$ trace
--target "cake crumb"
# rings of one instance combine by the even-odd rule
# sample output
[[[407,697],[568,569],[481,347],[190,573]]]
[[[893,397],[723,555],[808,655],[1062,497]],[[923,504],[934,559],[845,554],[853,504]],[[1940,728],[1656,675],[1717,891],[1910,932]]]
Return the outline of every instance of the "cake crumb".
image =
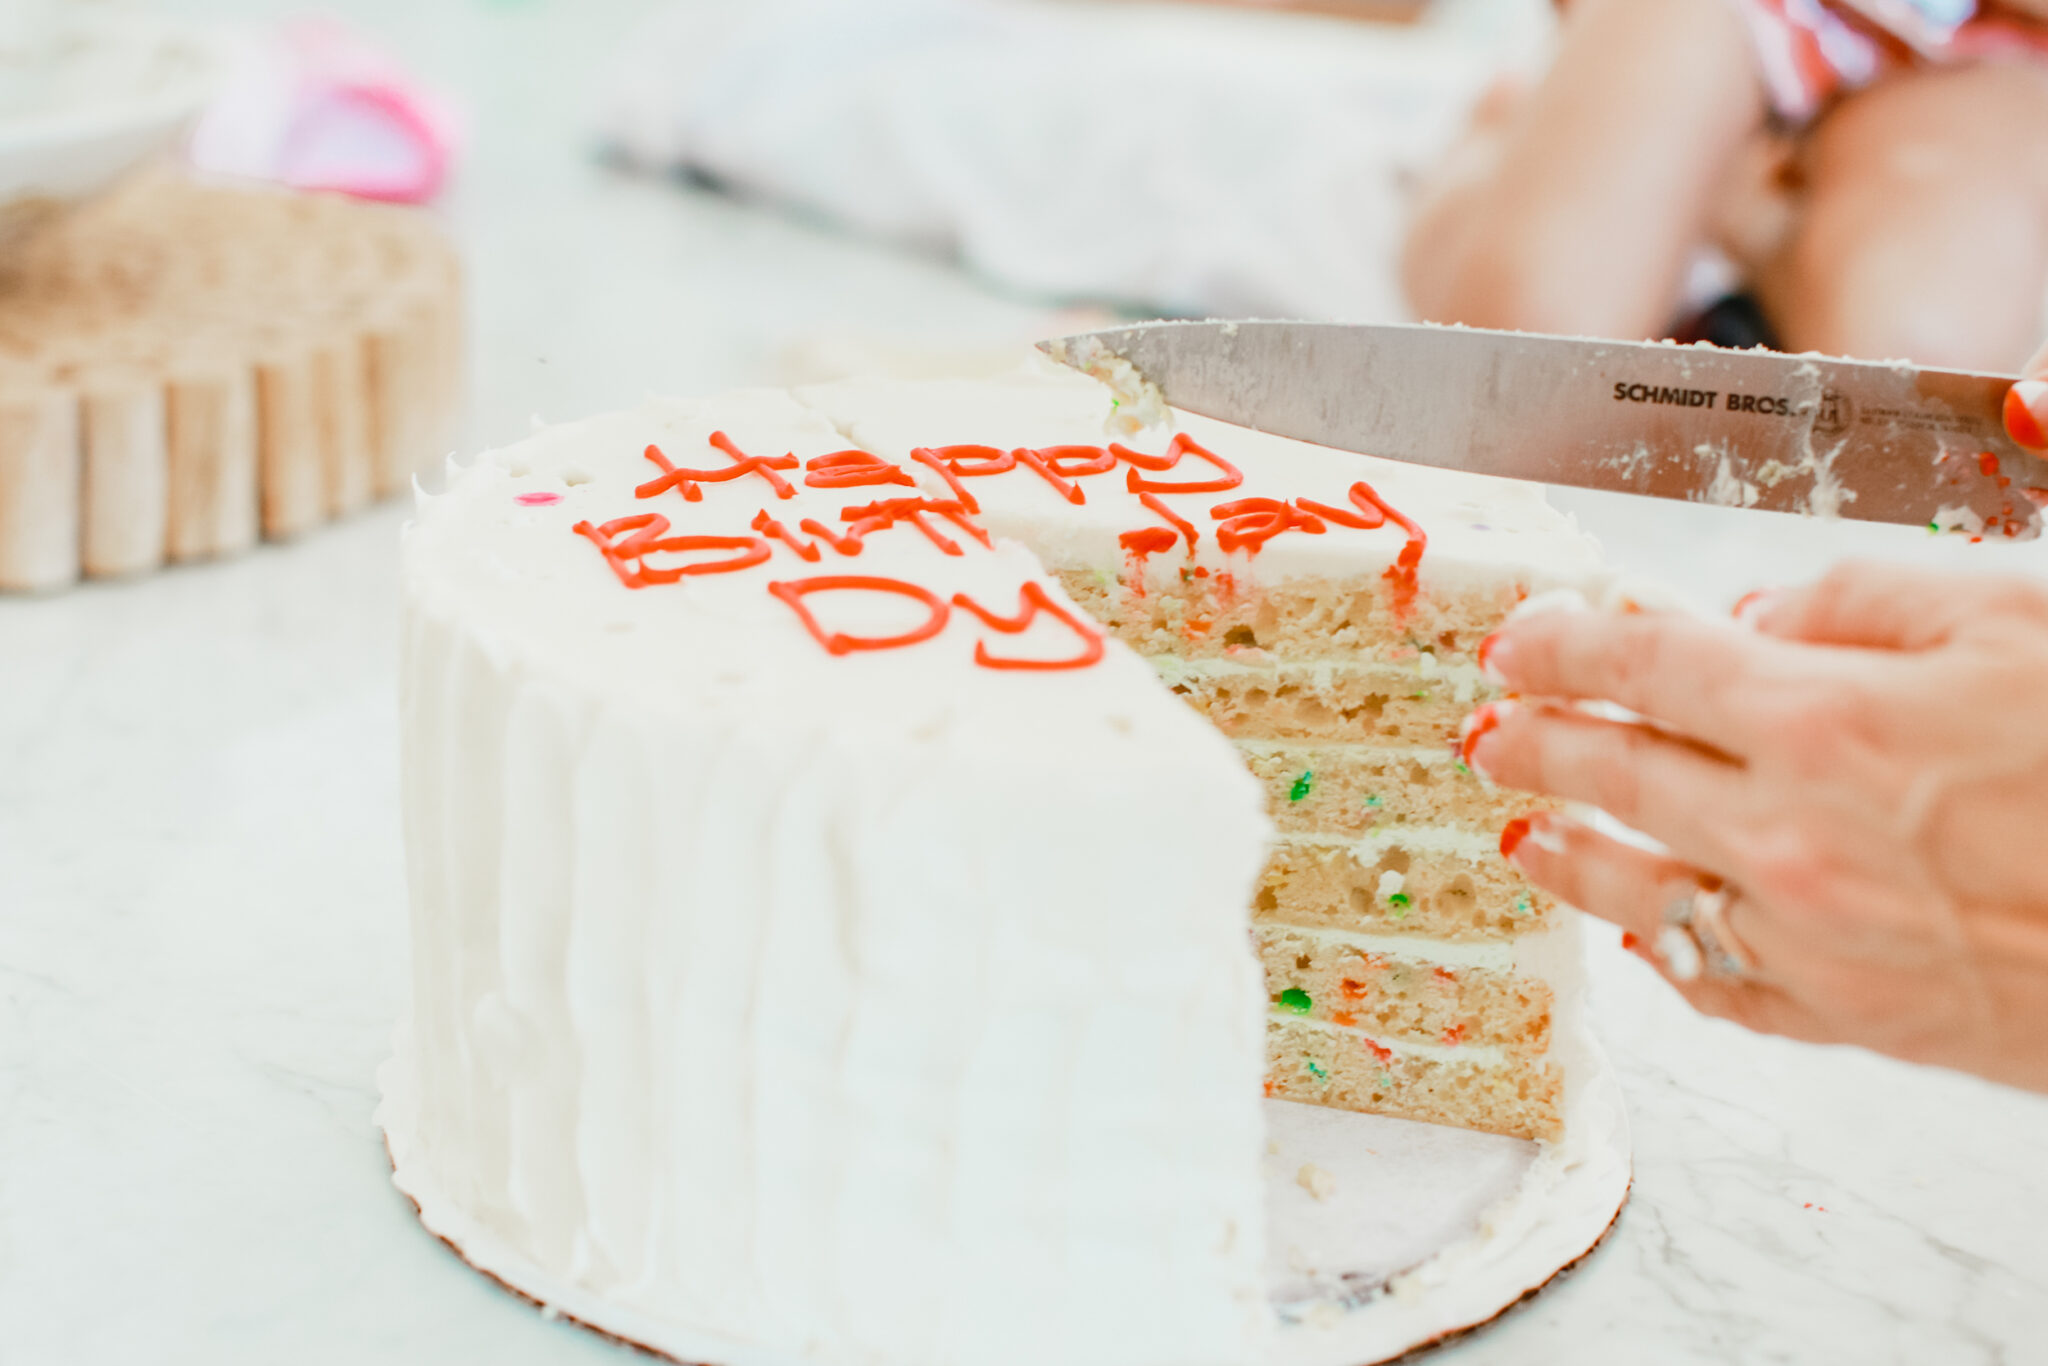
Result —
[[[1162,391],[1125,358],[1112,351],[1097,336],[1087,335],[1052,342],[1047,349],[1052,359],[1080,371],[1105,384],[1114,396],[1112,411],[1104,426],[1110,435],[1127,437],[1169,422],[1171,414]]]
[[[1296,1180],[1299,1185],[1318,1201],[1327,1201],[1335,1192],[1336,1182],[1331,1174],[1313,1163],[1304,1163],[1298,1170]]]

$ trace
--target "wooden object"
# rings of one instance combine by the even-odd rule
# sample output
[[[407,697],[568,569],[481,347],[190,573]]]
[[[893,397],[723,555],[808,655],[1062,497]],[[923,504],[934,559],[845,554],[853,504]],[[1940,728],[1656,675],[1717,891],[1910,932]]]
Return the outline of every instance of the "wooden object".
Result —
[[[206,185],[155,173],[50,222],[0,255],[0,590],[54,590],[86,577],[125,575],[248,549],[259,537],[288,538],[405,488],[414,472],[449,449],[462,396],[461,281],[453,248],[421,213],[335,198]]]

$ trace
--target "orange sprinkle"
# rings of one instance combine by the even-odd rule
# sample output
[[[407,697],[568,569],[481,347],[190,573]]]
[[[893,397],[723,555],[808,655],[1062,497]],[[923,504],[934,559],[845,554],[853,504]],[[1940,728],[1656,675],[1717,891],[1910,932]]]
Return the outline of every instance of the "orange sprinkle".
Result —
[[[1357,1022],[1355,1014],[1348,1011],[1332,1011],[1329,1017],[1331,1022],[1341,1027],[1355,1027]]]
[[[1340,989],[1345,999],[1356,1000],[1363,998],[1367,993],[1367,988],[1364,984],[1352,979],[1346,978],[1340,984]]]

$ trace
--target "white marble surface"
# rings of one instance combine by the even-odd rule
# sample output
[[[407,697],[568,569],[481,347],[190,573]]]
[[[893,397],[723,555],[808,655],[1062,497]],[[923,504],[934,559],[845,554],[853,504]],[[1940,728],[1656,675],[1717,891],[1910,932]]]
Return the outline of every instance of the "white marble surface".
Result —
[[[394,732],[396,507],[243,560],[40,600],[0,599],[0,1363],[626,1362],[623,1351],[538,1316],[477,1278],[421,1232],[388,1176],[371,1120],[373,1081],[406,982]],[[1581,1270],[1496,1326],[1443,1352],[1444,1362],[2048,1362],[2048,1101],[1851,1052],[1786,1045],[1692,1018],[1646,971],[1602,942],[1595,952],[1595,1012],[1628,1088],[1638,1146],[1636,1196],[1611,1239]],[[974,340],[1027,334],[1042,315],[950,271],[671,186],[622,181],[583,162],[572,87],[545,74],[595,59],[633,6],[608,0],[360,0],[339,7],[376,25],[473,104],[478,139],[447,211],[471,250],[477,296],[477,439],[512,436],[534,409],[556,418],[632,401],[644,388],[702,391],[771,378],[788,342],[823,328]],[[1627,566],[1672,578],[1705,602],[1818,565],[1850,542],[1931,554],[1913,537],[1871,537],[1574,499]],[[283,9],[271,0],[190,0],[185,12],[244,17]]]

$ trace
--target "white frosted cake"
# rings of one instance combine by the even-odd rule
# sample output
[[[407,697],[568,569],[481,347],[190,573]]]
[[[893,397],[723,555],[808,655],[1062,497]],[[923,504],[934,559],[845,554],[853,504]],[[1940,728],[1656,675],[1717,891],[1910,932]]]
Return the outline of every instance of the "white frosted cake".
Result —
[[[1517,805],[1461,769],[1450,737],[1486,692],[1473,658],[1480,640],[1529,593],[1599,577],[1596,552],[1531,489],[1373,461],[1182,416],[1176,429],[1106,437],[1113,397],[1094,381],[1043,365],[1002,380],[856,384],[665,403],[547,430],[455,472],[407,533],[404,737],[415,1000],[386,1088],[399,1184],[462,1224],[465,1256],[538,1268],[619,1324],[674,1325],[815,1361],[1173,1366],[1252,1361],[1271,1320],[1263,1277],[1262,1111],[1270,1096],[1555,1141],[1565,1124],[1579,1022],[1574,927],[1493,852]]]

